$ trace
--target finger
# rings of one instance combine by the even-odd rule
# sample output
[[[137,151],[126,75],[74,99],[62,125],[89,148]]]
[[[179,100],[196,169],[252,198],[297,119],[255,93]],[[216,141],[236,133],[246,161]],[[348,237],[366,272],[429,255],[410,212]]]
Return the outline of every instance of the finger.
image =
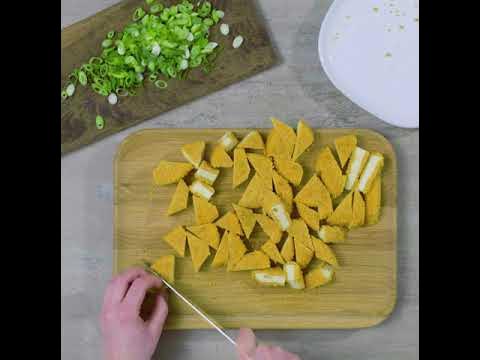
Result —
[[[146,271],[141,268],[136,267],[127,270],[121,273],[112,279],[107,287],[104,298],[104,306],[116,303],[120,303],[124,297],[131,283],[137,278],[141,276],[146,275]]]
[[[296,355],[292,353],[288,352],[281,348],[277,346],[273,346],[271,350],[272,358],[277,360],[300,360],[300,358]]]
[[[252,358],[255,354],[256,342],[255,336],[252,330],[247,328],[241,328],[236,341],[237,345],[237,352],[241,360]]]
[[[273,357],[272,350],[273,349],[269,346],[263,345],[259,345],[256,349],[255,356],[255,360],[284,360],[281,358],[276,359],[278,358]]]
[[[149,320],[148,321],[148,326],[154,338],[157,339],[161,336],[168,314],[168,292],[166,288],[162,288],[162,289],[159,293],[154,295],[156,296],[153,310]]]
[[[138,278],[133,281],[124,298],[121,304],[134,313],[139,314],[142,305],[146,295],[147,291],[152,288],[162,288],[162,283],[161,279],[149,274],[147,274]]]

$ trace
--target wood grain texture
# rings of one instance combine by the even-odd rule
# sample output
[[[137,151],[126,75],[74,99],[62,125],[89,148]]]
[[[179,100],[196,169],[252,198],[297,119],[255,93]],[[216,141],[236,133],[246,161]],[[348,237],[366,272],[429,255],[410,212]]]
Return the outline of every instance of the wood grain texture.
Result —
[[[178,259],[176,270],[176,285],[186,295],[227,328],[246,327],[269,329],[294,328],[358,328],[372,326],[384,320],[392,312],[396,300],[397,194],[396,183],[397,175],[396,156],[390,143],[381,135],[370,130],[360,129],[317,129],[315,145],[299,159],[305,170],[301,186],[313,175],[314,159],[320,148],[326,145],[333,146],[333,138],[354,132],[357,136],[361,147],[383,153],[386,161],[383,173],[382,212],[380,222],[376,225],[349,231],[347,243],[333,246],[342,267],[337,271],[335,281],[330,285],[307,291],[297,291],[287,288],[277,289],[259,288],[252,283],[249,272],[228,273],[223,269],[209,269],[210,258],[199,273],[194,273],[190,258]],[[180,148],[185,143],[200,139],[212,143],[224,133],[222,129],[160,129],[140,131],[130,136],[121,144],[114,162],[114,273],[138,263],[143,258],[154,260],[157,256],[174,253],[160,237],[177,224],[188,225],[194,222],[192,205],[185,211],[169,218],[165,214],[175,186],[153,187],[151,172],[160,160],[183,161]],[[222,214],[231,209],[231,203],[238,201],[247,183],[232,191],[232,170],[222,170],[215,186],[217,192],[212,199]],[[173,329],[207,328],[208,326],[175,297],[171,297],[168,328]],[[252,235],[255,240],[253,247],[258,247],[266,238],[257,225]],[[233,129],[240,138],[247,133],[249,129]],[[266,131],[260,130],[265,139]]]
[[[267,33],[258,15],[252,0],[212,0],[216,7],[225,11],[224,22],[229,23],[231,29],[229,37],[222,36],[218,30],[219,22],[212,31],[210,38],[224,46],[224,50],[217,60],[217,64],[214,70],[207,75],[197,68],[191,72],[187,80],[170,80],[167,90],[160,90],[146,80],[144,88],[139,89],[137,96],[122,98],[116,106],[109,105],[105,98],[95,93],[88,87],[78,86],[74,96],[61,104],[61,152],[64,154],[146,120],[253,75],[274,65],[276,59]],[[84,20],[65,28],[62,32],[61,41],[62,54],[61,63],[61,86],[64,87],[72,70],[86,62],[101,51],[100,45],[109,30],[120,30],[130,21],[134,9],[145,4],[143,0],[125,0]],[[231,45],[233,37],[240,34],[246,39],[240,49],[234,49]],[[101,114],[106,120],[105,128],[100,131],[95,128],[95,116]],[[165,5],[179,1],[164,1]]]

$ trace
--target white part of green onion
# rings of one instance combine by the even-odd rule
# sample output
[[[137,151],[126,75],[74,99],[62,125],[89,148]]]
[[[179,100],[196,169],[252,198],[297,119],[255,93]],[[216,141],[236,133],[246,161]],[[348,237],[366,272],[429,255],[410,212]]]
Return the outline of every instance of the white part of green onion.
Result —
[[[118,100],[117,95],[114,93],[110,93],[108,97],[108,102],[112,105],[113,105],[117,104]]]
[[[224,23],[222,23],[220,27],[220,30],[221,34],[222,34],[226,36],[229,34],[229,25]]]
[[[137,73],[136,76],[138,80],[139,81],[143,81],[144,77],[142,73]]]
[[[202,53],[211,53],[218,45],[218,43],[214,42],[209,42],[204,48],[202,51]]]
[[[124,55],[126,51],[125,48],[126,47],[121,46],[120,45],[117,49],[118,54],[122,56]]]
[[[179,65],[179,67],[182,71],[183,70],[187,69],[189,65],[187,60],[186,59],[182,59]]]
[[[188,40],[186,41],[192,42],[194,40],[194,36],[190,31],[189,34],[188,34],[186,39]]]
[[[160,52],[161,52],[161,48],[159,44],[155,42],[156,43],[153,43],[151,54],[155,56],[159,56]]]
[[[185,59],[189,59],[190,57],[190,52],[189,48],[186,48],[185,51],[184,57]]]
[[[75,85],[73,84],[69,84],[66,88],[66,92],[69,97],[73,95],[75,91]]]
[[[244,39],[243,38],[240,34],[239,36],[235,37],[232,44],[233,48],[239,48],[242,44]]]
[[[223,18],[225,14],[224,13],[222,10],[217,10],[216,12],[218,17],[221,18]]]

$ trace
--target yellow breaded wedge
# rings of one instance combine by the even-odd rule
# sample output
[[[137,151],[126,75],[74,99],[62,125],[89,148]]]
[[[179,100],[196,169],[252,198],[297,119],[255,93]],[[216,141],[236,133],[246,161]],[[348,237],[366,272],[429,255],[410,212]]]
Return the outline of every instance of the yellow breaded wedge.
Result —
[[[236,215],[233,211],[229,211],[224,215],[215,223],[216,225],[217,226],[235,234],[240,235],[244,235],[239,220]]]
[[[346,180],[346,176],[342,174],[342,170],[335,159],[329,147],[325,146],[319,153],[317,157],[316,164],[316,171],[334,199],[343,193]]]
[[[241,199],[240,199],[238,204],[244,207],[253,209],[262,207],[263,196],[264,190],[272,190],[272,185],[270,181],[270,185],[262,179],[256,172],[255,174],[242,195]]]
[[[363,226],[365,222],[365,202],[360,192],[358,191],[354,191],[353,197],[352,214],[352,220],[348,227],[351,228],[360,227],[358,226]]]
[[[294,254],[294,249],[293,236],[289,235],[283,245],[281,250],[281,254],[284,260],[287,261],[292,261],[294,257],[295,253]]]
[[[193,266],[196,272],[199,272],[202,265],[208,257],[210,255],[210,251],[208,243],[200,239],[196,236],[192,234],[187,232],[187,240],[190,252],[192,259]]]
[[[205,149],[205,145],[206,145],[204,141],[198,141],[188,144],[184,145],[181,149],[181,151],[183,155],[194,167],[198,168],[203,158],[204,151]]]
[[[305,288],[305,283],[302,270],[300,266],[296,262],[290,261],[291,262],[287,262],[284,266],[284,270],[286,277],[286,281],[291,288],[298,289],[300,290]]]
[[[318,211],[312,209],[306,206],[301,203],[297,203],[296,207],[300,216],[311,229],[318,231],[320,228],[320,217]]]
[[[334,141],[335,146],[340,162],[341,167],[344,168],[344,167],[351,155],[355,148],[357,144],[357,137],[354,135],[347,135],[336,138]]]
[[[231,151],[238,143],[238,141],[236,137],[231,131],[227,132],[218,140],[218,144],[222,146],[225,150],[227,152]]]
[[[244,137],[238,145],[237,148],[251,149],[264,150],[265,148],[263,140],[261,134],[257,131],[251,131]]]
[[[308,228],[305,222],[301,219],[293,219],[292,224],[287,232],[294,237],[294,242],[300,242],[302,243],[311,250],[314,251],[313,244],[310,237]]]
[[[347,178],[345,186],[345,189],[349,191],[353,189],[357,183],[357,181],[367,162],[369,157],[370,153],[362,148],[356,147],[353,152],[350,159],[346,174],[347,174]]]
[[[254,270],[270,268],[270,261],[269,257],[260,251],[253,251],[246,254],[234,265],[233,271],[241,271]]]
[[[319,232],[318,233],[320,239],[326,243],[341,243],[345,241],[345,231],[340,227],[336,226],[322,225]]]
[[[189,189],[185,182],[181,178],[178,183],[175,191],[173,195],[167,211],[167,216],[169,216],[179,212],[187,208],[188,204]]]
[[[294,130],[289,126],[285,123],[274,117],[271,117],[271,121],[275,132],[278,134],[283,141],[283,145],[285,149],[285,154],[288,155],[288,159],[291,159],[294,149],[296,141],[296,135]]]
[[[294,240],[295,252],[295,258],[296,262],[300,265],[301,268],[304,268],[308,266],[312,259],[315,252],[308,247],[307,247],[304,242],[300,241],[299,238],[294,237],[293,240]]]
[[[274,129],[272,129],[267,136],[265,148],[265,154],[270,157],[279,158],[283,158],[290,159],[291,153],[290,151],[293,151],[293,147],[291,150],[288,146],[285,146],[285,142],[283,141],[281,133],[280,133]]]
[[[250,171],[250,167],[248,162],[246,153],[244,149],[235,149],[234,152],[233,178],[233,188],[234,188],[241,184],[248,179]]]
[[[233,166],[233,161],[223,147],[219,145],[216,145],[213,149],[210,156],[210,163],[212,167],[217,168],[229,168]]]
[[[265,286],[276,287],[285,286],[286,278],[285,273],[283,269],[279,267],[272,268],[252,271],[252,279],[259,284]]]
[[[334,253],[332,249],[325,243],[321,240],[313,236],[312,235],[312,239],[315,251],[315,256],[316,258],[324,261],[334,266],[338,266],[338,262]]]
[[[248,251],[245,245],[239,236],[235,234],[228,232],[228,260],[227,271],[232,271],[237,263],[244,255]]]
[[[199,225],[204,224],[211,223],[218,218],[219,214],[216,206],[210,203],[206,200],[200,197],[193,195],[193,201],[195,217],[196,223]]]
[[[220,240],[220,236],[216,224],[205,224],[201,225],[190,226],[186,229],[191,232],[199,238],[207,243],[211,248],[218,249],[219,244]]]
[[[228,244],[228,231],[225,231],[220,242],[218,249],[215,255],[211,265],[214,268],[220,267],[226,265],[228,260],[228,253],[229,249]]]
[[[151,266],[152,269],[170,284],[173,284],[175,280],[175,255],[165,255],[157,259]]]
[[[209,185],[213,185],[217,178],[220,172],[221,171],[210,166],[210,164],[206,161],[202,161],[199,167],[196,171],[194,175],[195,178]]]
[[[314,133],[307,123],[303,119],[298,122],[297,127],[297,133],[295,146],[293,154],[293,160],[295,161],[313,144],[314,140]]]
[[[195,180],[190,186],[189,188],[191,193],[194,195],[201,197],[209,201],[214,194],[215,193],[215,189],[209,185],[202,182],[203,181]]]
[[[358,181],[358,190],[365,194],[367,194],[370,190],[374,180],[381,173],[384,163],[384,158],[382,154],[377,152],[372,152]]]
[[[262,229],[267,235],[270,239],[272,241],[276,244],[276,243],[280,242],[282,236],[282,232],[280,228],[275,221],[274,221],[267,216],[262,214],[255,214],[256,219],[257,221],[260,225]]]
[[[254,214],[252,210],[235,204],[232,204],[238,219],[241,225],[246,238],[249,239],[252,232],[254,228],[256,223],[256,219]]]
[[[176,251],[179,256],[184,257],[185,253],[186,235],[186,233],[182,226],[177,226],[173,229],[163,237],[163,240],[167,243]]]
[[[365,196],[366,221],[366,225],[372,225],[378,223],[380,215],[381,203],[381,177],[382,176],[378,175],[373,182],[370,190]]]
[[[298,186],[301,182],[303,175],[303,169],[301,165],[293,160],[281,158],[274,158],[275,166],[278,173],[284,177],[288,181],[294,185]]]
[[[273,182],[275,191],[284,203],[286,207],[289,214],[291,214],[293,207],[293,192],[291,187],[287,180],[284,178],[273,169]]]
[[[286,231],[290,226],[292,221],[285,205],[278,195],[277,195],[271,191],[265,191],[263,198],[263,208],[266,213],[275,221],[282,231]]]
[[[285,263],[285,261],[281,255],[275,243],[271,241],[267,241],[262,245],[261,249],[272,261],[276,263],[283,264]]]
[[[333,267],[325,263],[316,267],[310,271],[305,275],[305,283],[307,288],[310,289],[318,287],[326,284],[332,281],[334,273]]]
[[[176,183],[181,179],[185,177],[193,168],[192,164],[181,162],[173,162],[161,160],[153,172],[153,178],[156,185],[166,185]]]
[[[340,203],[335,209],[333,213],[326,219],[327,223],[331,225],[348,226],[351,222],[353,218],[353,192],[350,192]]]
[[[316,175],[313,175],[310,179],[304,186],[297,194],[294,199],[297,204],[300,203],[310,207],[317,207],[318,209],[319,219],[322,220],[326,218],[332,214],[333,210],[333,206],[331,196],[326,187]]]
[[[258,154],[253,153],[249,153],[247,156],[249,162],[255,170],[258,175],[264,179],[267,183],[272,181],[273,165],[271,159],[266,156]]]

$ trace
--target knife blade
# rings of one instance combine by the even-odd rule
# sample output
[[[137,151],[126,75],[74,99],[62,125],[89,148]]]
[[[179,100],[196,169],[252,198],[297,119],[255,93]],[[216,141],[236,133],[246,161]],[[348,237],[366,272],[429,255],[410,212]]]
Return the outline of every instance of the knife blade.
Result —
[[[173,286],[160,276],[155,270],[150,267],[152,265],[147,261],[143,259],[143,264],[147,271],[153,275],[162,279],[162,281],[165,285],[168,288],[185,303],[201,317],[214,328],[222,335],[233,345],[237,348],[237,343],[227,334],[225,332],[220,325],[210,318],[207,314],[202,311],[183,295]]]

